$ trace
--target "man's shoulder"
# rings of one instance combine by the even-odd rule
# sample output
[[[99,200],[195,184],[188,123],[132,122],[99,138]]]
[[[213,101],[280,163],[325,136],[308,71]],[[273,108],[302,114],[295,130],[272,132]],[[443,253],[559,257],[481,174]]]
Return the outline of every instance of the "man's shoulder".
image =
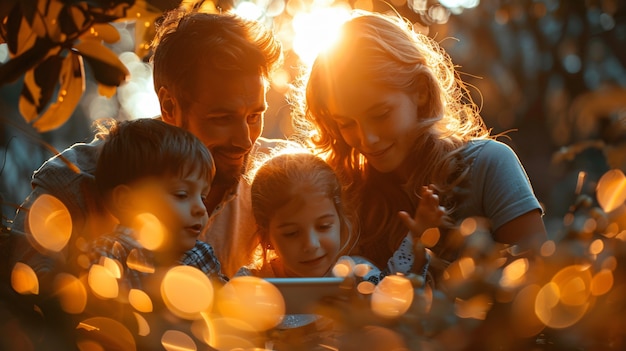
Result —
[[[102,147],[103,139],[98,136],[88,143],[76,143],[44,162],[39,169],[35,171],[35,175],[59,170],[63,170],[75,173],[80,173],[80,172],[92,174],[95,170],[99,153]]]

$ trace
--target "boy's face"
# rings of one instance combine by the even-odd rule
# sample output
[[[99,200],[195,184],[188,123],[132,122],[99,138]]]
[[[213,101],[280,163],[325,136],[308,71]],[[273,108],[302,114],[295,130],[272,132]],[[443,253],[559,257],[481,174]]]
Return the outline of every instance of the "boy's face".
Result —
[[[217,73],[209,69],[199,70],[194,90],[185,93],[179,102],[172,93],[164,91],[159,94],[162,108],[163,120],[168,123],[173,124],[189,131],[198,137],[207,147],[213,155],[216,168],[215,184],[230,184],[238,181],[244,170],[247,161],[247,157],[263,129],[263,116],[267,106],[265,95],[266,91],[264,79],[261,75],[244,75],[233,73]]]
[[[207,212],[203,201],[209,193],[210,186],[206,177],[201,177],[201,172],[197,170],[185,176],[178,175],[155,178],[145,182],[133,189],[135,212],[140,213],[149,213],[153,215],[160,221],[165,233],[163,244],[154,251],[169,253],[173,257],[177,258],[187,251],[194,247],[197,239],[208,220]],[[144,233],[148,236],[152,233]]]
[[[306,277],[324,276],[336,263],[341,244],[340,223],[336,208],[327,195],[319,192],[301,191],[292,200],[276,211],[269,224],[268,232],[270,242],[283,262],[287,275]]]

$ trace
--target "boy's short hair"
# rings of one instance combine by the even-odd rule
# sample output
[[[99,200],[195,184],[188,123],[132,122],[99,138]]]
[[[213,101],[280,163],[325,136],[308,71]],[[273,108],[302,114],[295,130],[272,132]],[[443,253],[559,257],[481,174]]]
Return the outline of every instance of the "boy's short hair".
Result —
[[[148,118],[141,118],[133,120],[117,122],[111,128],[100,153],[95,172],[96,185],[99,192],[105,196],[118,185],[127,185],[146,178],[188,174],[199,169],[202,176],[206,176],[210,183],[215,174],[214,161],[207,147],[196,137],[191,133],[185,130],[156,119]]]

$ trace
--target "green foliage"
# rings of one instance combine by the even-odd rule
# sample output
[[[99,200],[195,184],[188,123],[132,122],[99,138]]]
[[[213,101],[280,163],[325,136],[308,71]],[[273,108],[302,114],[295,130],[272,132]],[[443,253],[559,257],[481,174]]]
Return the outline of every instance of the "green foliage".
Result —
[[[127,69],[112,51],[104,45],[119,41],[119,32],[109,23],[125,18],[128,9],[135,5],[135,0],[91,0],[87,1],[67,0],[4,0],[0,5],[0,42],[7,44],[10,55],[9,61],[0,66],[0,85],[14,82],[23,76],[24,80],[19,102],[19,109],[24,119],[40,132],[46,132],[57,128],[67,121],[74,111],[85,89],[84,59],[88,62],[98,83],[105,86],[114,88],[124,82],[129,73]]]

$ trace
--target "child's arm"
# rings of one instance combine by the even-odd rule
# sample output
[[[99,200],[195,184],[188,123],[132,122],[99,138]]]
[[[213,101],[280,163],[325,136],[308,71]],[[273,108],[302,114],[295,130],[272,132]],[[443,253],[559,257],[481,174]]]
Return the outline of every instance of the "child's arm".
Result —
[[[444,207],[439,205],[439,199],[438,195],[434,193],[433,186],[423,186],[420,193],[421,200],[420,200],[414,217],[412,218],[407,212],[401,211],[399,213],[399,217],[405,225],[410,231],[415,242],[417,242],[425,231],[430,228],[436,228],[443,224],[443,219],[446,212]]]
[[[421,241],[421,237],[426,230],[430,228],[435,228],[443,224],[444,218],[446,212],[444,207],[439,205],[439,199],[438,195],[434,193],[432,185],[428,187],[424,186],[421,190],[420,196],[421,198],[414,218],[404,211],[399,212],[399,217],[409,230],[408,234],[405,238],[388,263],[388,269],[393,273],[401,272],[406,274],[411,271],[417,272],[426,280],[428,270],[430,261],[430,255],[424,246]]]

